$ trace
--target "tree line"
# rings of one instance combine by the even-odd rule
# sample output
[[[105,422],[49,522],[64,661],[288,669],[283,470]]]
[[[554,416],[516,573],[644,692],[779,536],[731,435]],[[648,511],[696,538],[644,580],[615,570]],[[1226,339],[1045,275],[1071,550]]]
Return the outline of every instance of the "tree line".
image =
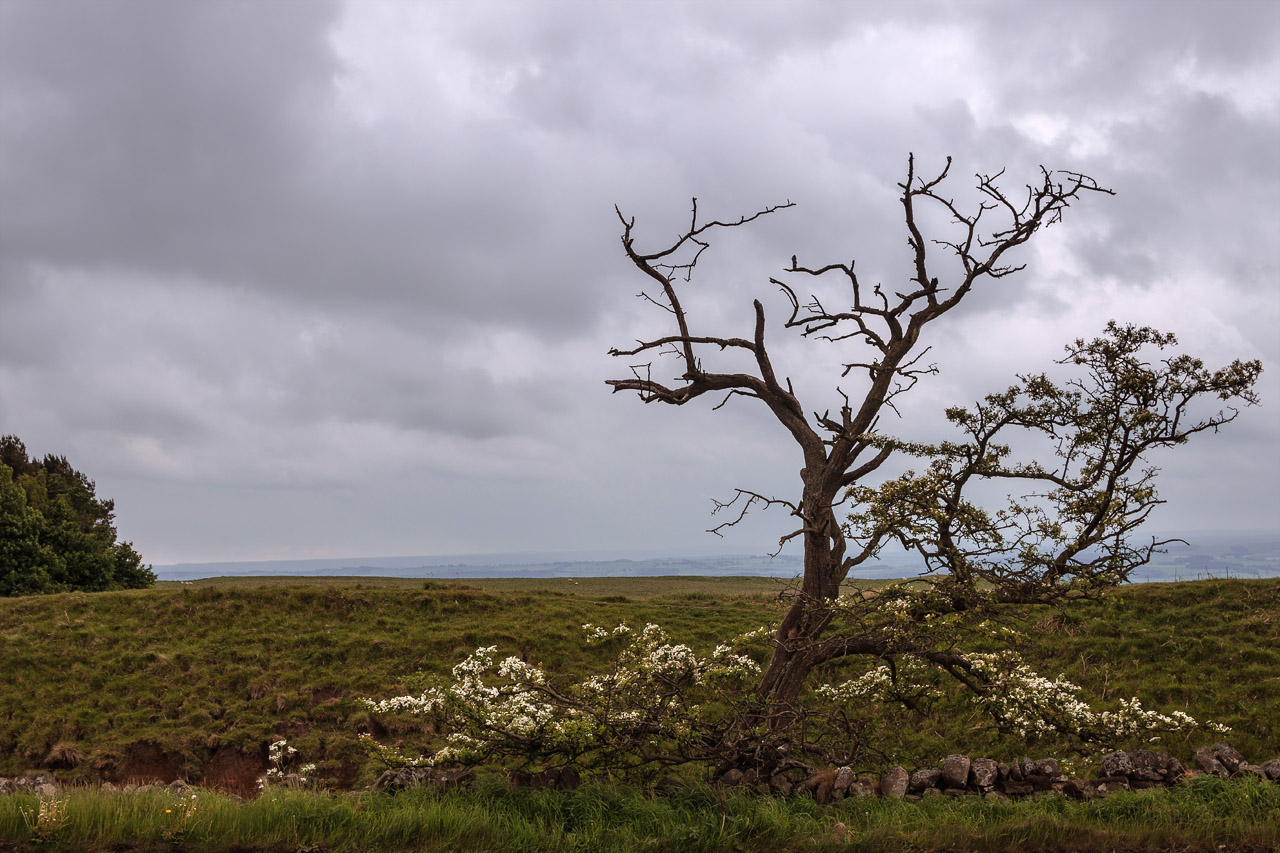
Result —
[[[65,456],[48,454],[41,459],[30,458],[23,442],[14,435],[0,436],[0,595],[11,596],[73,591],[96,591],[150,587],[157,578],[129,542],[118,542],[114,519],[114,500],[97,498],[93,481],[71,465]]]

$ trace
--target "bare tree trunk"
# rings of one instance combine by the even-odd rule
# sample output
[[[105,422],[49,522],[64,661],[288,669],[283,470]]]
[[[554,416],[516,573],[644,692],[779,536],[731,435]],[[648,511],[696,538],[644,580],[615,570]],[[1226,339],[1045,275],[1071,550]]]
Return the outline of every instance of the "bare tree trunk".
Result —
[[[827,484],[824,469],[806,468],[802,475],[806,479],[801,512],[805,525],[802,539],[804,548],[804,572],[800,591],[775,633],[773,653],[755,693],[759,702],[773,711],[773,726],[787,726],[793,716],[790,712],[803,689],[807,676],[817,661],[815,655],[817,642],[833,616],[828,604],[838,597],[841,583],[846,575],[844,534],[832,507],[836,491]]]

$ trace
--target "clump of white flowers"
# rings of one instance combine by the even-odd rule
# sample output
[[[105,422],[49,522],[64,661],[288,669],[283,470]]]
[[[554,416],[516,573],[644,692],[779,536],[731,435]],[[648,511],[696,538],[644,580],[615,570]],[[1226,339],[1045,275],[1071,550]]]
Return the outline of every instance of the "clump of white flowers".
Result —
[[[900,658],[895,667],[879,664],[860,676],[837,685],[823,684],[814,689],[817,695],[840,704],[855,704],[901,700],[905,696],[909,695],[914,698],[933,697],[941,695],[939,690],[926,683],[927,667],[912,658]]]
[[[974,698],[1015,733],[1022,737],[1057,734],[1071,736],[1087,742],[1110,745],[1138,737],[1156,741],[1161,734],[1189,731],[1201,727],[1220,732],[1229,731],[1227,727],[1214,723],[1202,724],[1184,712],[1176,710],[1166,714],[1144,708],[1137,697],[1121,700],[1116,710],[1097,710],[1081,699],[1081,687],[1061,677],[1050,679],[1034,671],[1012,652],[969,654],[966,659],[973,671],[983,679],[986,688]]]
[[[567,759],[584,766],[603,764],[625,770],[627,766],[680,763],[726,705],[746,695],[743,685],[761,672],[758,664],[743,647],[769,632],[764,628],[721,645],[703,655],[684,643],[672,643],[661,627],[651,623],[636,632],[623,623],[613,628],[582,625],[588,644],[615,641],[624,643],[609,671],[572,683],[553,685],[541,668],[516,657],[498,659],[496,646],[482,646],[454,667],[447,682],[429,683],[419,693],[363,702],[375,714],[405,713],[431,716],[446,742],[431,755],[413,759],[365,737],[365,742],[376,756],[393,765],[436,765],[479,762],[502,757],[529,763]]]
[[[973,689],[968,695],[1002,727],[1023,738],[1062,737],[1097,746],[1112,747],[1124,741],[1138,739],[1156,741],[1163,735],[1202,728],[1219,732],[1228,731],[1227,727],[1212,723],[1202,724],[1181,710],[1164,713],[1146,709],[1137,697],[1121,700],[1117,709],[1098,710],[1082,699],[1083,688],[1061,676],[1052,680],[1034,671],[1013,651],[990,653],[971,653],[963,655]],[[897,655],[893,666],[882,664],[840,684],[816,686],[815,694],[853,711],[879,703],[939,697],[941,693],[931,682],[928,663],[910,655]]]
[[[295,767],[298,753],[297,749],[289,745],[284,738],[268,744],[268,759],[271,765],[263,776],[258,779],[258,786],[260,790],[273,783],[294,786],[304,785],[309,781],[308,774],[314,773],[317,766],[313,763],[305,763]]]
[[[631,629],[624,623],[620,623],[611,630],[603,627],[597,626],[587,623],[582,626],[582,630],[586,632],[588,643],[599,643],[625,636],[631,633]]]
[[[19,809],[23,821],[37,842],[60,829],[66,821],[67,817],[66,807],[69,800],[53,797],[40,797],[38,809],[29,810],[25,808]]]
[[[587,644],[618,643],[618,655],[607,670],[577,681],[557,682],[539,667],[515,656],[499,657],[496,646],[481,646],[453,667],[449,678],[416,677],[422,688],[413,694],[362,702],[375,715],[407,714],[429,717],[438,741],[434,753],[413,757],[364,735],[362,739],[373,756],[392,766],[476,765],[499,762],[527,767],[571,765],[626,773],[701,760],[718,760],[734,725],[761,726],[759,736],[770,736],[751,689],[761,670],[759,662],[775,639],[774,629],[760,628],[701,653],[686,643],[674,643],[656,623],[636,630],[622,623],[612,628],[584,624]],[[920,709],[943,696],[940,686],[947,671],[969,687],[968,695],[1003,728],[1026,738],[1052,736],[1100,747],[1205,727],[1181,710],[1166,714],[1145,709],[1137,698],[1122,701],[1116,709],[1098,710],[1081,699],[1082,688],[1062,678],[1049,679],[1033,671],[1013,652],[948,654],[944,662],[931,662],[929,651],[887,653],[878,664],[843,683],[818,685],[801,711],[811,722],[807,744],[845,739],[888,704]],[[915,644],[918,625],[912,612],[924,599],[910,588],[894,587],[871,596],[860,594],[843,601],[850,614],[860,605],[875,609],[882,624],[899,625],[903,644]],[[984,622],[977,629],[997,640],[1006,639],[1010,629]],[[750,728],[737,730],[737,740],[754,737]]]

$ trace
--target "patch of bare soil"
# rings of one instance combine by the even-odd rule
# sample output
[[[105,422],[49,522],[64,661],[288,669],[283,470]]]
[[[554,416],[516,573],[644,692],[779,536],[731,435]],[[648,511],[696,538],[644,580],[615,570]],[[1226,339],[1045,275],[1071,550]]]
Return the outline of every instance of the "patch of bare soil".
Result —
[[[215,751],[203,768],[199,784],[203,787],[212,788],[243,797],[251,797],[258,793],[258,779],[266,773],[269,764],[265,749],[248,751],[231,747],[224,747]]]
[[[118,778],[105,780],[130,784],[144,784],[156,782],[169,783],[183,776],[182,758],[178,753],[168,752],[160,745],[152,741],[140,741],[126,747],[122,769],[113,774]]]

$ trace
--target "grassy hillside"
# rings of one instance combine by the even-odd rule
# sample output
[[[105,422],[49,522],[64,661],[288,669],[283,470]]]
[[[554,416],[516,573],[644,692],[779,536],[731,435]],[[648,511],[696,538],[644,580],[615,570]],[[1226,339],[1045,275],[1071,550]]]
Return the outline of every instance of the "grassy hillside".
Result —
[[[780,582],[763,578],[633,578],[435,581],[352,578],[245,578],[162,585],[152,590],[0,599],[0,776],[34,768],[53,754],[63,756],[60,777],[88,779],[156,763],[177,767],[186,778],[197,778],[212,756],[238,751],[264,756],[266,742],[285,736],[331,785],[366,783],[377,771],[357,745],[356,734],[371,723],[357,698],[397,693],[397,677],[419,669],[444,672],[478,645],[498,644],[500,652],[521,654],[557,673],[573,673],[600,664],[602,652],[583,647],[580,625],[658,622],[677,640],[705,645],[778,618]],[[1063,674],[1111,701],[1134,695],[1156,710],[1180,710],[1234,727],[1229,740],[1255,761],[1280,754],[1280,580],[1214,580],[1127,587],[1106,600],[1064,613],[1032,608],[1025,612],[1023,654],[1046,675]],[[890,717],[876,737],[877,760],[930,763],[956,749],[999,756],[1058,753],[1053,744],[1027,745],[987,733],[966,706],[943,703],[926,718]],[[1186,757],[1209,735],[1163,746]],[[377,731],[413,743],[421,731]]]

